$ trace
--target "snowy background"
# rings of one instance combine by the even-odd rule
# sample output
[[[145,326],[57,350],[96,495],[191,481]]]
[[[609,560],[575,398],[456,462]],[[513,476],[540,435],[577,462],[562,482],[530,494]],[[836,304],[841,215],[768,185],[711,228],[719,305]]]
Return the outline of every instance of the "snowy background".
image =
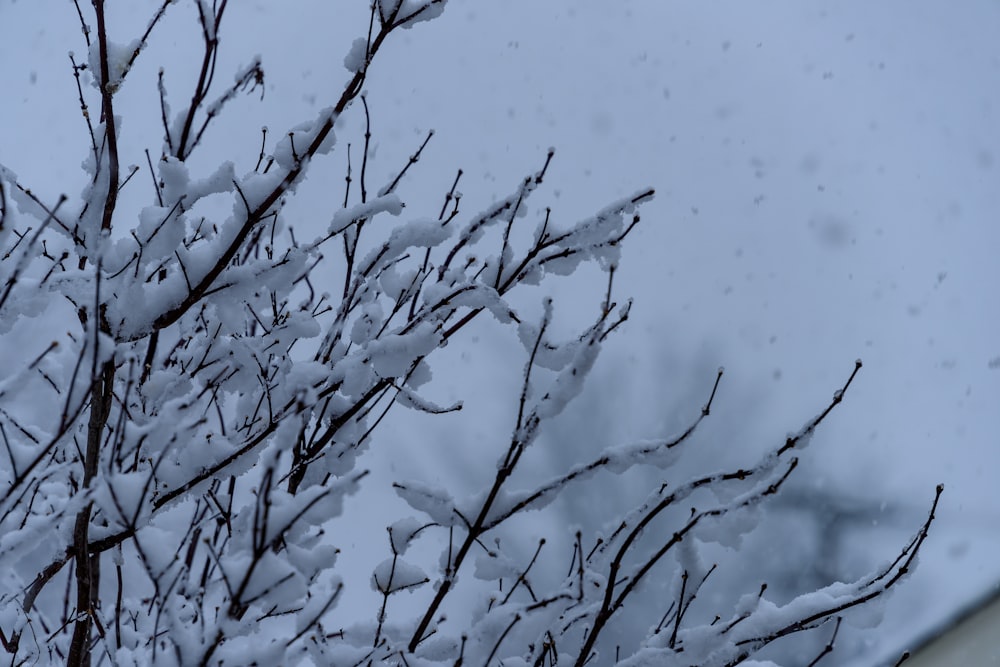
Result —
[[[890,557],[919,525],[940,481],[947,489],[916,574],[891,599],[881,631],[845,641],[838,658],[866,665],[898,652],[908,641],[1000,583],[1000,504],[994,479],[1000,456],[1000,220],[1000,41],[1000,5],[992,1],[715,2],[710,5],[649,0],[552,2],[451,0],[443,17],[397,36],[378,57],[368,82],[375,150],[370,179],[377,184],[394,175],[431,128],[437,132],[401,193],[414,214],[435,214],[457,168],[463,168],[463,211],[469,215],[508,192],[555,147],[557,155],[536,205],[551,204],[556,219],[568,222],[645,185],[658,190],[625,250],[615,294],[637,299],[631,320],[606,350],[581,401],[549,438],[558,456],[576,460],[610,440],[669,433],[696,414],[721,364],[727,372],[702,444],[708,461],[747,461],[823,408],[860,356],[866,364],[846,400],[820,432],[790,498],[762,529],[787,541],[754,551],[771,569],[852,574]],[[356,503],[371,529],[359,528],[343,567],[365,567],[385,556],[384,520],[399,510],[383,486],[394,476],[429,476],[464,491],[476,487],[475,469],[489,468],[509,433],[523,353],[512,333],[485,322],[475,330],[476,341],[438,360],[431,398],[468,401],[466,413],[429,419],[398,412],[370,456],[391,466]],[[268,76],[265,99],[241,98],[207,141],[205,153],[253,167],[262,123],[279,133],[327,106],[346,77],[342,56],[368,25],[365,0],[270,2],[231,2],[223,27],[219,82],[259,52]],[[47,199],[82,188],[86,140],[66,50],[86,51],[71,2],[0,0],[0,161]],[[159,152],[155,73],[162,63],[170,88],[183,95],[200,59],[201,41],[192,11],[183,5],[173,9],[116,107],[133,145]],[[546,284],[523,302],[528,313],[552,292],[566,334],[591,319],[603,294],[604,280],[595,270],[582,278]],[[342,198],[344,153],[311,173],[297,214],[325,226],[330,192]],[[111,2],[111,32],[124,42],[140,32],[156,2]],[[358,159],[364,118],[357,107],[337,132]],[[124,196],[148,200],[148,174],[143,171]],[[145,164],[141,151],[122,160]]]

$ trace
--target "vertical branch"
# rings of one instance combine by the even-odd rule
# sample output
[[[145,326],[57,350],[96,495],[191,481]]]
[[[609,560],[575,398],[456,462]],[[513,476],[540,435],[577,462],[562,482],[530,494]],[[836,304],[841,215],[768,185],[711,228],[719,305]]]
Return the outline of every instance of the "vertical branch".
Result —
[[[104,6],[104,0],[93,0],[97,22],[100,63],[100,87],[102,98],[102,110],[101,115],[105,125],[105,138],[108,154],[108,190],[105,200],[101,226],[101,230],[110,230],[119,190],[119,168],[117,134],[113,105],[113,96],[116,91],[117,83],[110,80],[110,68]]]
[[[364,151],[363,149],[362,163],[360,173],[360,181],[361,203],[367,202],[367,195],[366,178],[372,133],[371,135],[371,122],[369,108],[367,102],[367,97],[363,92],[360,96],[363,106],[365,118]]]
[[[218,49],[218,31],[228,0],[222,0],[213,16],[206,15],[204,11],[205,5],[198,2],[199,18],[202,28],[204,44],[204,53],[198,81],[195,87],[176,151],[176,157],[183,161],[188,156],[189,150],[188,143],[192,138],[192,134],[194,123],[194,117],[208,93],[214,73]]]
[[[88,493],[92,482],[98,473],[101,439],[110,414],[114,398],[113,394],[115,374],[113,355],[103,362],[99,362],[101,333],[107,334],[110,328],[105,317],[105,309],[101,302],[100,288],[102,267],[99,258],[95,270],[96,275],[93,318],[93,360],[91,373],[90,410],[83,464],[84,471],[82,493]],[[77,514],[73,535],[75,552],[76,600],[76,614],[67,665],[71,667],[90,667],[89,644],[95,604],[99,596],[99,553],[91,552],[89,542],[89,528],[93,503],[90,499]]]
[[[95,553],[92,557],[89,547],[89,527],[93,502],[89,501],[77,515],[74,528],[75,572],[77,584],[76,617],[67,665],[74,667],[87,667],[91,664],[88,648],[93,615],[93,603],[97,599],[99,570],[96,566],[100,555]],[[101,437],[109,415],[113,399],[114,361],[109,359],[102,366],[100,376],[94,379],[91,392],[91,404],[87,435],[86,457],[84,463],[84,492],[86,492],[97,473],[99,458]]]

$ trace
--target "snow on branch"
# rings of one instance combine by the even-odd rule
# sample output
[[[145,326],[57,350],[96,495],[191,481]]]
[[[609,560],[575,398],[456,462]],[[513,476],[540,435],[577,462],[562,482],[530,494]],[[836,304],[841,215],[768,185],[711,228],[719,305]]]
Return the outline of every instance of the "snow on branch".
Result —
[[[275,135],[265,130],[246,138],[255,161],[220,160],[206,172],[193,157],[241,92],[263,91],[264,66],[253,56],[220,89],[214,78],[230,4],[192,0],[201,58],[190,90],[177,91],[169,63],[157,76],[159,138],[123,139],[115,102],[133,82],[132,65],[151,48],[171,1],[160,3],[139,35],[112,35],[110,11],[101,0],[75,5],[88,55],[83,63],[71,56],[85,154],[61,156],[83,168],[87,180],[80,195],[49,198],[0,165],[0,421],[0,642],[13,663],[157,665],[338,664],[478,665],[611,664],[734,665],[768,644],[856,612],[902,581],[928,533],[933,513],[894,561],[858,582],[824,587],[779,605],[760,588],[707,622],[698,609],[726,566],[701,562],[704,545],[734,545],[794,473],[814,433],[843,399],[861,367],[860,361],[828,406],[751,467],[678,476],[681,463],[699,462],[700,425],[712,413],[723,371],[701,389],[709,398],[678,435],[626,443],[531,476],[549,430],[581,392],[610,335],[623,333],[633,302],[614,298],[614,273],[653,189],[639,189],[569,226],[558,223],[558,212],[534,207],[556,157],[553,149],[511,184],[509,194],[467,216],[456,173],[436,215],[410,215],[404,189],[433,131],[387,183],[371,184],[372,126],[363,86],[387,38],[442,13],[444,0],[378,0],[345,59],[346,81],[316,116]],[[387,551],[365,572],[343,571],[344,527],[372,520],[349,498],[367,484],[388,413],[400,407],[446,419],[469,405],[440,399],[433,375],[445,346],[459,345],[478,318],[511,330],[524,346],[509,432],[484,438],[480,488],[467,496],[428,480],[397,480],[392,488],[414,514],[389,523]],[[575,530],[570,554],[556,554],[549,537],[524,541],[523,519],[578,489],[607,493],[647,465],[664,478],[604,530]],[[344,195],[327,197],[323,228],[306,229],[284,211],[312,166],[339,149],[333,125],[348,111],[364,113],[364,153],[357,173],[347,158]],[[583,261],[607,271],[607,287],[593,297],[596,313],[564,341],[553,335],[557,304],[545,298],[540,319],[518,311],[523,287],[574,273]],[[613,630],[651,582],[669,582],[669,596],[648,608],[648,634],[630,645],[618,645]],[[337,605],[360,586],[379,599],[369,618],[352,610],[345,625]],[[152,183],[141,206],[118,196],[139,170],[123,160],[147,165]],[[204,212],[209,196],[232,204],[224,216]],[[553,575],[552,559],[572,562],[565,576]]]

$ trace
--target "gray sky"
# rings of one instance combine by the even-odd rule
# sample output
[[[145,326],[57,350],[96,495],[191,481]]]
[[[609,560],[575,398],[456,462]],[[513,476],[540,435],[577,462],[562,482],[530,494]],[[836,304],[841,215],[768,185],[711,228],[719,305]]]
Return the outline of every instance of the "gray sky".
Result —
[[[647,184],[659,191],[626,249],[616,292],[636,298],[633,317],[603,358],[594,380],[614,436],[638,436],[666,427],[665,400],[698,405],[717,365],[728,370],[717,411],[720,456],[747,459],[823,408],[860,356],[866,365],[843,405],[817,438],[805,474],[812,485],[913,511],[878,547],[890,558],[901,538],[916,528],[938,482],[946,484],[942,510],[912,585],[895,597],[894,627],[925,623],[1000,580],[995,554],[1000,508],[995,485],[1000,429],[1000,224],[1000,86],[1000,5],[995,2],[718,2],[706,4],[636,0],[557,2],[451,0],[443,17],[399,35],[376,60],[368,86],[377,150],[373,181],[394,174],[431,127],[438,131],[404,197],[415,214],[432,214],[459,166],[465,170],[463,211],[470,214],[507,192],[555,146],[556,158],[535,208],[552,204],[557,220],[570,221]],[[238,145],[242,171],[255,162],[262,120],[277,133],[328,105],[347,76],[340,63],[353,37],[363,34],[368,19],[364,0],[269,2],[231,2],[217,77],[225,84],[236,67],[259,51],[269,76],[266,99],[240,98],[205,152],[227,158]],[[78,192],[85,146],[66,50],[85,53],[71,3],[0,0],[0,160],[39,193]],[[179,6],[131,77],[124,132],[140,137],[156,125],[155,72],[160,63],[178,96],[202,47],[189,12]],[[567,332],[588,319],[601,295],[602,278],[591,273],[581,282],[552,282],[524,301],[529,310],[546,290],[557,295]],[[485,406],[477,423],[457,420],[438,427],[455,439],[508,428],[505,409]],[[322,205],[323,177],[342,188],[342,153],[312,175],[303,210]],[[150,2],[112,3],[125,42],[144,24]],[[445,371],[435,390],[494,400]],[[360,142],[358,108],[339,130],[342,142]],[[495,368],[508,362],[455,356],[453,368]],[[513,355],[518,348],[487,326],[480,334]],[[516,373],[490,387],[514,387]],[[140,203],[149,193],[135,186],[130,194]]]

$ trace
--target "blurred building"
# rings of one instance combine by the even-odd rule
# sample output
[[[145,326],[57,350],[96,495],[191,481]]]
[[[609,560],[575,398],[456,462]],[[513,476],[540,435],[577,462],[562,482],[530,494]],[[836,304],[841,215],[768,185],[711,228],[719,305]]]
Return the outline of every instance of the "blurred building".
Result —
[[[1000,666],[1000,587],[996,587],[990,593],[957,614],[916,643],[909,658],[901,663],[906,667],[927,667],[958,666],[981,667]]]

